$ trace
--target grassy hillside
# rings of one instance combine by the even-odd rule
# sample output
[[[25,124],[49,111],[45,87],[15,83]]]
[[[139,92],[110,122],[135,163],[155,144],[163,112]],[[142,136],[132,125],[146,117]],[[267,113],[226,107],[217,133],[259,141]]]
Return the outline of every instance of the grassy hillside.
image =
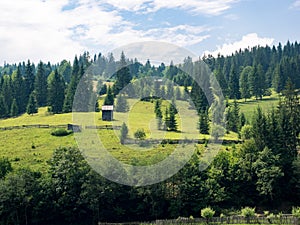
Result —
[[[263,99],[261,100],[257,100],[253,98],[251,99],[247,99],[246,103],[245,100],[239,100],[240,112],[243,112],[245,115],[247,120],[250,121],[252,120],[253,113],[255,112],[258,106],[262,108],[263,112],[267,113],[269,111],[274,107],[274,108],[278,105],[279,99],[279,98],[278,94],[274,93],[270,96],[263,97]]]
[[[7,157],[11,160],[15,168],[21,166],[27,166],[36,170],[41,170],[45,169],[46,163],[55,149],[61,146],[75,146],[76,144],[73,134],[63,137],[57,137],[50,135],[53,129],[45,128],[23,128],[25,129],[5,130],[0,130],[0,137],[1,141],[0,150],[0,156]],[[114,113],[115,121],[111,122],[105,122],[101,120],[101,113],[94,113],[95,125],[105,125],[107,124],[120,125],[125,121],[129,128],[129,137],[133,139],[133,134],[138,128],[142,128],[146,131],[147,139],[202,138],[209,139],[209,136],[200,135],[197,130],[197,119],[195,115],[193,118],[188,110],[188,106],[186,102],[179,102],[177,106],[182,117],[177,116],[179,130],[184,132],[168,132],[157,130],[154,112],[154,104],[150,102],[143,102],[130,100],[130,113]],[[124,162],[128,163],[137,162],[142,165],[151,164],[162,160],[168,155],[172,153],[174,146],[170,145],[156,145],[154,149],[141,148],[137,146],[120,145],[118,136],[120,131],[106,130],[99,130],[98,133],[103,143],[113,156]],[[72,113],[52,115],[47,112],[47,108],[39,108],[39,113],[32,115],[25,114],[15,118],[0,120],[0,127],[20,126],[24,125],[41,124],[58,125],[72,123]],[[278,104],[278,98],[275,94],[269,97],[265,97],[262,101],[257,101],[253,99],[246,101],[240,100],[240,110],[245,113],[248,120],[252,118],[252,115],[258,104],[265,112]],[[237,140],[237,134],[230,133],[225,135],[225,139],[232,140]],[[167,104],[163,103],[162,108],[164,112]],[[203,145],[198,145],[197,148],[203,150]]]

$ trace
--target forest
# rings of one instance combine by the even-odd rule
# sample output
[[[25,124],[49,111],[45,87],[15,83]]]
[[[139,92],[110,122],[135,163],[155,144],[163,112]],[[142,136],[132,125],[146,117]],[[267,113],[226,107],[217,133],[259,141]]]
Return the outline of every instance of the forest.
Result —
[[[183,217],[200,217],[200,210],[209,206],[215,210],[217,215],[235,212],[246,206],[255,207],[258,212],[266,211],[291,213],[293,207],[299,206],[300,198],[300,165],[299,148],[300,114],[299,94],[300,84],[300,44],[287,42],[284,46],[258,47],[238,51],[226,57],[220,55],[216,58],[210,55],[202,57],[218,82],[224,95],[226,108],[224,114],[225,132],[237,134],[238,144],[231,144],[220,151],[206,170],[199,170],[202,151],[196,151],[190,161],[176,174],[163,182],[142,187],[132,187],[111,182],[94,171],[87,163],[78,148],[62,146],[53,150],[53,154],[47,162],[47,168],[42,171],[32,170],[26,167],[14,169],[12,160],[4,157],[0,159],[0,224],[96,224],[100,221],[113,222],[147,221]],[[133,96],[126,96],[130,99],[139,96],[163,96],[159,99],[154,98],[155,116],[161,119],[160,126],[165,122],[167,131],[175,132],[177,128],[175,120],[176,108],[164,113],[159,108],[159,100],[175,98],[182,101],[188,95],[192,100],[199,117],[197,126],[200,134],[211,134],[211,126],[209,98],[213,98],[213,93],[205,94],[197,83],[188,74],[198,77],[198,62],[187,56],[180,65],[162,63],[158,66],[151,65],[150,59],[144,65],[136,59],[127,59],[124,52],[117,61],[112,53],[107,56],[99,54],[92,57],[86,52],[82,55],[75,57],[72,63],[65,60],[58,64],[40,62],[36,65],[30,61],[13,64],[6,64],[0,68],[0,122],[10,118],[16,118],[25,113],[33,115],[42,107],[47,107],[48,114],[62,114],[72,112],[73,102],[79,82],[87,74],[100,75],[105,79],[93,80],[85,86],[91,92],[96,85],[98,98],[104,98],[104,105],[112,105],[116,99],[120,111],[128,110],[119,104],[122,100],[115,98],[125,86],[143,77],[157,77],[166,80],[166,85],[156,87],[157,95],[139,85],[130,92]],[[244,114],[240,112],[240,101],[259,101],[270,95],[279,95],[279,103],[266,113],[259,106],[255,108],[251,119],[246,119]],[[97,113],[100,109],[98,101],[94,108]],[[174,87],[168,80],[179,85]],[[205,85],[210,88],[210,83],[206,81]],[[205,148],[205,143],[200,145]]]

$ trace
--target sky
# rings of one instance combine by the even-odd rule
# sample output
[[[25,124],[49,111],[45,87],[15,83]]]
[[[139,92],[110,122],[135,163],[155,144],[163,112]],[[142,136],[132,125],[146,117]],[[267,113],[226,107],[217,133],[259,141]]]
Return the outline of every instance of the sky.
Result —
[[[277,45],[280,41],[284,45],[288,40],[300,42],[300,0],[12,0],[0,0],[0,66],[6,63],[15,63],[30,60],[36,63],[41,60],[45,62],[58,63],[64,59],[73,60],[74,56],[88,51],[91,55],[101,53],[106,54],[114,49],[129,44],[145,41],[160,41],[173,44],[187,49],[196,55],[211,54],[215,56],[219,53],[227,56],[237,50],[255,46]]]

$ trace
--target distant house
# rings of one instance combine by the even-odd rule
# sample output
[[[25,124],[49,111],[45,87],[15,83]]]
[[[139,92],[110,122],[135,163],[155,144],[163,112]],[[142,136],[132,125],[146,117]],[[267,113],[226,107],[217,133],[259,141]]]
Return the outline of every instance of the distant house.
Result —
[[[113,110],[114,106],[112,105],[103,105],[102,108],[102,120],[105,121],[112,121],[113,119]]]

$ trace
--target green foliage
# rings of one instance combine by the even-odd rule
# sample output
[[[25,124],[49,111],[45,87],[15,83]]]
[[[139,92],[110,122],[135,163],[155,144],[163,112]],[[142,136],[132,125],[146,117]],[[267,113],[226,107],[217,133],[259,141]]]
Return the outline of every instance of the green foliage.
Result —
[[[244,125],[241,129],[241,136],[242,140],[247,140],[251,138],[252,136],[252,126],[250,125]]]
[[[48,76],[48,102],[50,107],[50,111],[54,113],[54,114],[59,113],[61,113],[63,109],[64,100],[65,96],[65,84],[61,75],[59,75],[57,70],[56,70]]]
[[[72,131],[69,131],[65,129],[61,128],[58,128],[53,131],[51,133],[52,136],[57,136],[59,137],[66,136],[72,133]]]
[[[38,112],[38,107],[35,94],[36,93],[32,92],[29,97],[29,101],[27,107],[27,111],[26,109],[27,114],[32,115],[33,115],[33,114]]]
[[[300,207],[293,207],[292,210],[292,215],[298,218],[300,218]]]
[[[138,130],[134,132],[134,137],[140,140],[144,140],[146,136],[146,134],[144,130],[145,129],[138,129]]]
[[[13,99],[13,101],[11,105],[10,114],[11,117],[15,117],[18,116],[19,112],[19,110],[16,99]]]
[[[204,113],[203,110],[199,115],[199,132],[202,134],[209,134],[209,119],[208,112],[207,109]]]
[[[127,65],[126,58],[124,52],[121,53],[120,61],[120,65],[116,73],[116,80],[113,86],[113,93],[115,97],[125,86],[129,84],[132,78],[130,72],[129,68]]]
[[[243,208],[241,210],[241,215],[246,218],[254,217],[255,215],[255,208],[247,207]]]
[[[3,179],[6,175],[7,174],[13,170],[12,167],[12,166],[9,160],[7,159],[9,158],[1,158],[0,161],[0,179]]]
[[[208,219],[208,218],[212,218],[214,216],[215,212],[212,208],[208,207],[201,209],[201,217]]]
[[[107,94],[104,100],[104,104],[102,105],[114,105],[114,96],[112,92],[112,89],[109,87],[108,86],[107,93]]]
[[[224,136],[225,130],[223,126],[213,124],[212,127],[211,131],[211,135],[216,141],[219,140],[220,137]]]
[[[36,97],[37,103],[39,107],[46,106],[47,104],[47,87],[48,89],[47,78],[45,68],[43,63],[41,61],[38,65],[37,72],[36,77],[35,75],[34,90]]]
[[[124,142],[128,135],[128,129],[127,125],[123,122],[123,123],[120,130],[120,138],[121,144],[124,144]]]
[[[124,95],[120,94],[118,94],[117,97],[116,107],[115,108],[116,112],[127,112],[129,109],[128,103],[126,97]]]

